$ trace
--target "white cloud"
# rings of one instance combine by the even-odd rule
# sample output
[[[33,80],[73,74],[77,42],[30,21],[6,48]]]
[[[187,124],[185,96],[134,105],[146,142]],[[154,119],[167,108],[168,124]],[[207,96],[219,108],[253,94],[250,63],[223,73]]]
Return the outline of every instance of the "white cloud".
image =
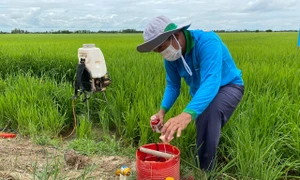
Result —
[[[31,31],[39,31],[64,29],[75,30],[83,29],[92,30],[117,30],[129,28],[133,28],[139,30],[143,30],[149,20],[153,17],[159,15],[166,15],[176,23],[180,25],[192,22],[191,29],[214,29],[237,30],[249,29],[252,30],[258,29],[263,30],[271,28],[275,30],[288,29],[298,29],[300,26],[299,16],[300,4],[300,0],[250,0],[213,0],[163,0],[113,0],[109,1],[103,0],[87,0],[83,1],[79,0],[0,0],[0,31],[10,31],[15,28],[19,28]]]
[[[259,11],[263,12],[270,11],[278,11],[276,10],[282,11],[292,9],[295,4],[296,6],[298,2],[297,1],[299,0],[271,0],[273,1],[265,0],[253,0],[255,1],[250,1],[247,6],[245,10],[248,11]]]

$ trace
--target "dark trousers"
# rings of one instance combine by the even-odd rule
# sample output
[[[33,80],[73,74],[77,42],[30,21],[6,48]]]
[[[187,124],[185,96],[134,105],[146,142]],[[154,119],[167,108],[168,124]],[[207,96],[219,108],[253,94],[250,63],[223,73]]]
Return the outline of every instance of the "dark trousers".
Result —
[[[216,96],[203,113],[197,117],[195,124],[196,125],[197,139],[196,138],[197,152],[196,161],[199,168],[198,161],[200,164],[200,168],[204,170],[208,171],[212,169],[214,165],[214,161],[217,150],[217,147],[219,142],[221,129],[226,123],[229,119],[234,111],[241,100],[244,93],[244,86],[239,85],[229,84],[220,88]]]

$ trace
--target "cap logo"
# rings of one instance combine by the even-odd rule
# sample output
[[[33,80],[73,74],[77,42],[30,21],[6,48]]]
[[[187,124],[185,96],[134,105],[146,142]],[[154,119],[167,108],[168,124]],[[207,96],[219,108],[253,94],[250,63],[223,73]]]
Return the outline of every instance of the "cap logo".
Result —
[[[173,23],[169,23],[171,24],[168,24],[164,30],[164,32],[169,32],[167,31],[175,30],[177,27],[177,25]]]

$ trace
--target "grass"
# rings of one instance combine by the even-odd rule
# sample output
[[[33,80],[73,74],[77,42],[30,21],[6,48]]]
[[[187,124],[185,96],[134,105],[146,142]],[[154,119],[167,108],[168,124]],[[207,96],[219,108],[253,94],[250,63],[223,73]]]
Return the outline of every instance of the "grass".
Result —
[[[134,148],[147,143],[158,142],[158,134],[153,134],[149,125],[149,117],[158,111],[165,84],[165,74],[161,57],[157,53],[141,54],[136,51],[136,46],[142,42],[142,34],[112,34],[58,35],[8,35],[1,35],[0,49],[1,71],[0,90],[0,127],[10,127],[18,130],[19,134],[35,137],[41,136],[39,143],[44,144],[48,142],[56,144],[52,139],[70,131],[73,124],[72,106],[70,98],[73,94],[72,81],[73,83],[77,62],[77,49],[86,43],[95,43],[103,52],[112,81],[111,85],[106,92],[107,104],[102,93],[93,94],[87,103],[82,103],[78,98],[75,103],[78,126],[76,133],[76,139],[71,142],[70,147],[86,154],[113,154],[117,152],[123,153],[134,154]],[[218,165],[212,173],[216,178],[228,179],[299,179],[300,169],[299,109],[300,55],[296,50],[297,40],[297,33],[225,33],[219,34],[229,48],[238,67],[242,70],[245,83],[245,94],[242,101],[230,120],[223,129],[218,154]],[[179,139],[176,138],[171,142],[181,150],[182,166],[182,173],[192,170],[197,178],[199,170],[193,166],[193,152],[195,144],[195,129],[192,122]],[[189,101],[188,88],[183,85],[181,95],[165,118],[179,114]],[[95,128],[102,133],[95,134]],[[134,147],[124,150],[122,147]]]
[[[33,137],[41,135],[45,135],[56,138],[63,129],[67,119],[67,115],[70,113],[66,107],[70,105],[67,99],[70,92],[70,85],[66,84],[58,84],[49,78],[43,77],[39,79],[32,77],[30,73],[24,74],[21,73],[16,76],[12,75],[8,76],[5,80],[1,80],[2,88],[1,96],[0,97],[1,121],[0,125],[11,124],[12,129],[18,129],[19,132],[24,135],[29,135]],[[64,88],[64,92],[60,91]],[[58,93],[61,93],[57,98]]]
[[[88,165],[82,170],[80,174],[79,173],[75,178],[73,174],[72,176],[74,177],[69,177],[63,172],[64,164],[60,158],[56,157],[51,157],[51,156],[47,154],[46,161],[42,166],[36,161],[32,163],[32,172],[33,176],[32,176],[34,180],[47,179],[59,180],[70,179],[82,180],[87,179],[92,179],[96,178],[89,175],[96,169],[96,165]],[[46,153],[48,153],[47,150]]]

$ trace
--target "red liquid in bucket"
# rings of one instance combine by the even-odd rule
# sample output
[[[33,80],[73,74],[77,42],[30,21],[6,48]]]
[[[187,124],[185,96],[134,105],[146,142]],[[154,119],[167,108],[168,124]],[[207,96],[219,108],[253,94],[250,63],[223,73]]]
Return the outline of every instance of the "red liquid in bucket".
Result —
[[[158,144],[152,143],[154,144],[150,144],[144,145],[142,147],[163,152],[169,153],[174,155],[174,157],[170,159],[166,159],[161,157],[157,157],[153,155],[147,154],[138,150],[136,152],[136,166],[137,180],[164,180],[168,177],[172,177],[176,180],[180,180],[180,152],[178,148],[169,144],[158,143]]]
[[[144,161],[160,162],[164,162],[167,160],[165,158],[153,156],[149,156],[151,157],[145,157]]]

